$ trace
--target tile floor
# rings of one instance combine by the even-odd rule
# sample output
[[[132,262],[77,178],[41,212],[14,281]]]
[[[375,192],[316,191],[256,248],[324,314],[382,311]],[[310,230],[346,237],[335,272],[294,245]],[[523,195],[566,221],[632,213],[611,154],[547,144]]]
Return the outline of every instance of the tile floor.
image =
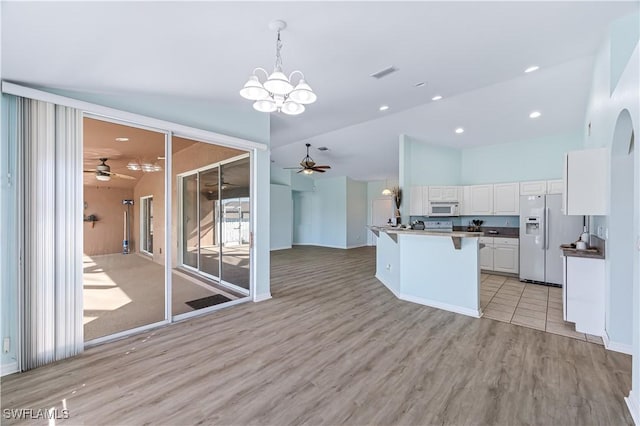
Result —
[[[480,294],[483,317],[540,330],[564,336],[599,344],[603,344],[602,337],[576,332],[573,323],[563,322],[562,303],[562,289],[560,288],[520,282],[517,278],[482,273]]]

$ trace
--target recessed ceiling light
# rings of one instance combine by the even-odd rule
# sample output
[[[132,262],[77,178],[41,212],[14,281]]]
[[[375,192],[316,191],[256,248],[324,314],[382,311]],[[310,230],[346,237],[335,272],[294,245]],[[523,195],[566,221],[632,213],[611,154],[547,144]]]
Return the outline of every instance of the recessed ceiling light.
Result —
[[[421,87],[425,86],[425,82],[419,82],[415,84],[414,83],[414,87]]]
[[[523,72],[528,73],[533,72],[539,69],[539,66],[535,65],[533,66],[531,66],[524,70],[526,71]]]
[[[456,128],[455,131],[456,134],[460,134],[464,132],[464,129],[460,127],[458,128]]]
[[[538,111],[534,111],[530,113],[529,117],[533,119],[536,118],[540,117],[541,115],[542,114]]]
[[[325,146],[322,146],[317,148],[319,151],[328,151],[329,149],[329,148]]]
[[[389,109],[389,106],[387,105],[381,105],[379,108],[380,111],[385,111]]]
[[[437,101],[442,99],[442,96],[441,95],[437,95],[432,98],[433,101]]]
[[[115,141],[122,142],[130,141],[129,140],[129,138],[125,137],[119,137],[115,138]]]

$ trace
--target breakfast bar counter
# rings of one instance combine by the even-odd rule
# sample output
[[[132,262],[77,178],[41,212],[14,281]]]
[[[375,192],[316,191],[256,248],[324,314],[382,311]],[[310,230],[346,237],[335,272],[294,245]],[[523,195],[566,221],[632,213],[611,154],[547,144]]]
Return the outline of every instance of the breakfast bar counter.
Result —
[[[480,284],[479,249],[479,239],[483,234],[479,232],[447,232],[401,229],[390,227],[369,227],[377,237],[376,264],[376,278],[380,281],[398,298],[409,301],[475,317],[481,317],[479,292]]]

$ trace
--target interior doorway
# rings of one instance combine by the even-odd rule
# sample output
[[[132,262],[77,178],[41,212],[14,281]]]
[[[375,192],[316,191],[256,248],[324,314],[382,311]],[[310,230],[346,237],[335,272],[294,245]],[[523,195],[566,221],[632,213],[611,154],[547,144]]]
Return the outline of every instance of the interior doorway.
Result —
[[[155,219],[164,217],[164,184],[166,132],[85,116],[83,120],[83,193],[84,202],[83,253],[83,270],[84,336],[85,342],[99,341],[104,338],[151,325],[168,322],[165,312],[167,296],[164,268],[165,258],[163,225]]]
[[[634,264],[634,233],[630,230],[634,229],[634,196],[637,190],[637,183],[634,178],[634,164],[635,138],[630,112],[625,109],[620,114],[617,120],[611,148],[611,206],[615,206],[611,211],[609,219],[609,235],[607,248],[610,265],[609,278],[606,295],[607,299],[607,306],[616,308],[607,309],[606,328],[609,339],[615,342],[627,342],[631,343],[633,330],[631,318],[633,318],[633,268],[628,267]]]

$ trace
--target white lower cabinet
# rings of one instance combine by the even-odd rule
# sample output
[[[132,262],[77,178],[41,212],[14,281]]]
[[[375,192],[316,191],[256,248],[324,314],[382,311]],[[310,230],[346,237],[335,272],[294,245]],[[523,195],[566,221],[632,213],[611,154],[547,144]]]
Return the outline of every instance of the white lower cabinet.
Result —
[[[480,258],[479,262],[481,270],[493,270],[494,261],[493,246],[493,237],[480,237],[480,243],[485,245],[479,250],[480,254]]]
[[[563,308],[563,313],[565,321],[573,322],[578,332],[600,336],[604,336],[605,318],[604,308],[605,292],[605,259],[600,259],[564,256]]]
[[[515,238],[485,237],[480,237],[480,243],[486,245],[480,251],[480,269],[487,271],[494,271],[517,274],[519,273],[519,239]]]

